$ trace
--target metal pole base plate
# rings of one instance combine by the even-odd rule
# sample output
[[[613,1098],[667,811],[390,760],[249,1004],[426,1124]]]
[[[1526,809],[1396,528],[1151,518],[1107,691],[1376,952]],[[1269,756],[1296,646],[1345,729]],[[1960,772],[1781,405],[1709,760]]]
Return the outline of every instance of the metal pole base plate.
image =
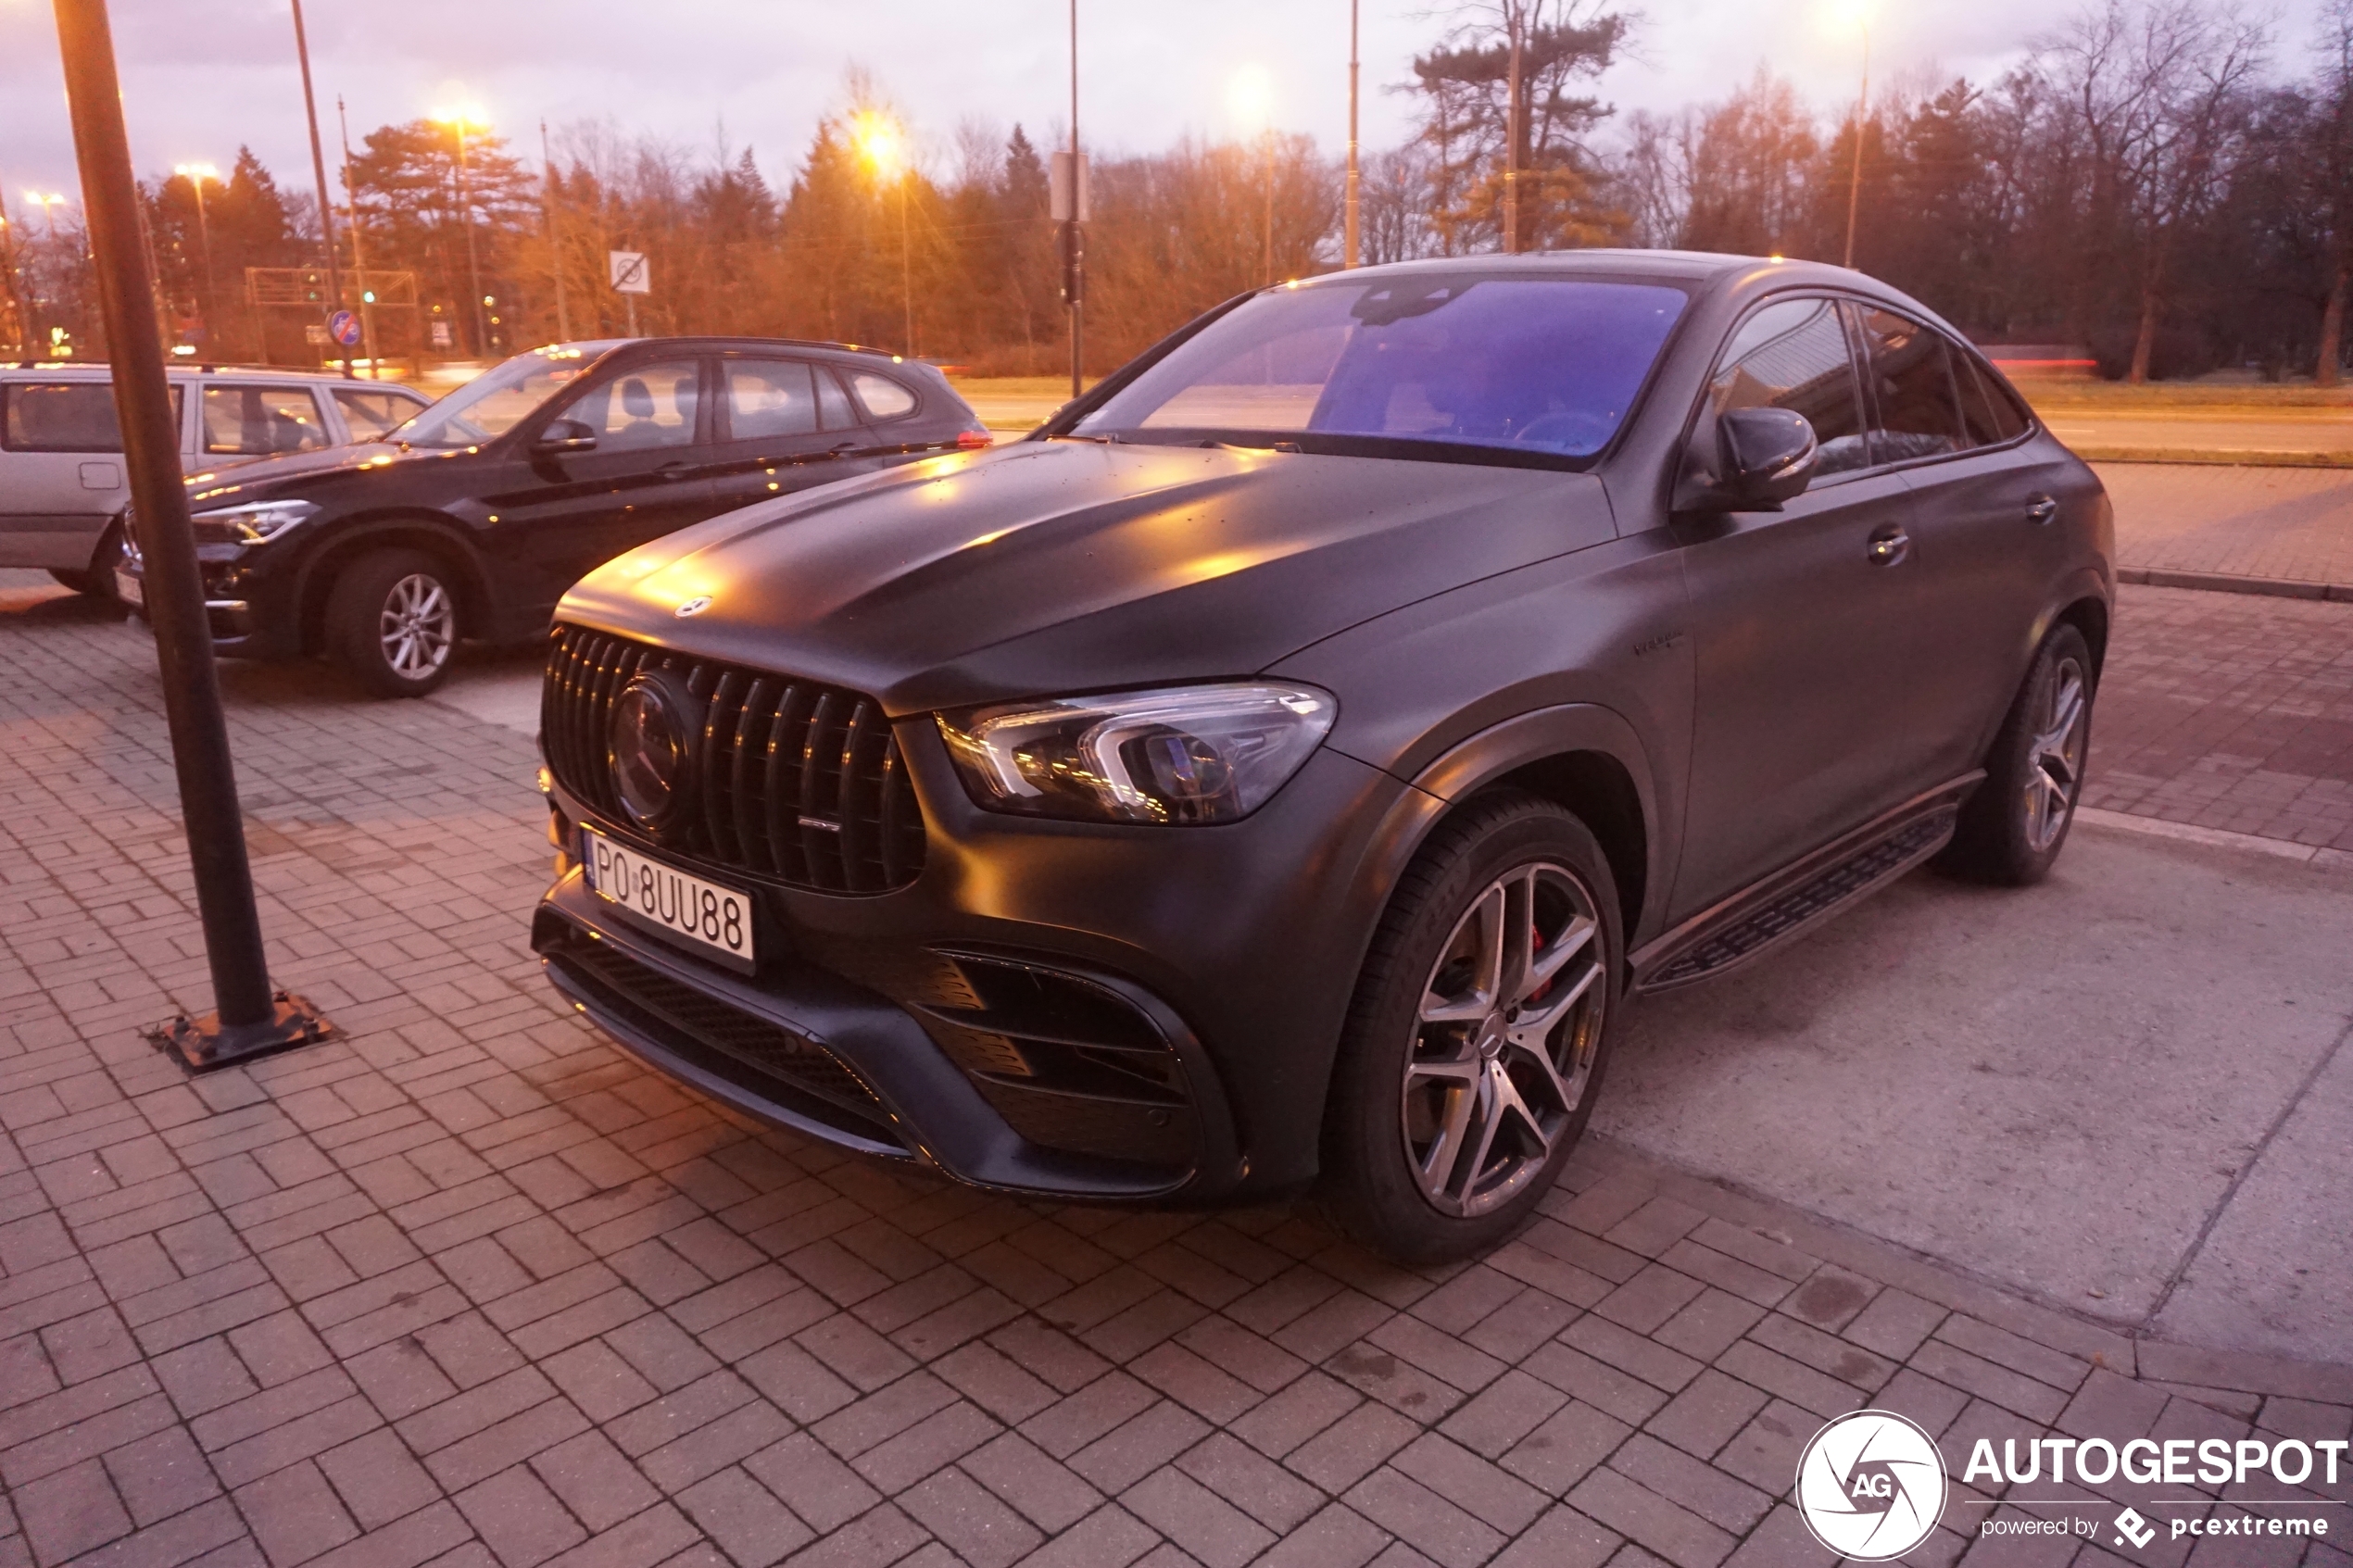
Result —
[[[271,1017],[253,1023],[223,1025],[215,1013],[194,1019],[181,1015],[146,1032],[148,1042],[174,1056],[191,1072],[204,1072],[331,1038],[336,1032],[333,1024],[308,1000],[281,990],[274,995]]]

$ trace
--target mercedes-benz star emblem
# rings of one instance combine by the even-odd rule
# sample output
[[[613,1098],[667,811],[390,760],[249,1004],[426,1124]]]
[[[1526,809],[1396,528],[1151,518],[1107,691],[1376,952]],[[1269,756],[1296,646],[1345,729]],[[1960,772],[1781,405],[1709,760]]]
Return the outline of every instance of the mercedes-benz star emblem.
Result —
[[[631,681],[614,706],[610,724],[609,766],[616,795],[626,814],[640,829],[656,834],[675,813],[686,792],[689,729],[672,682],[651,672],[641,672]]]
[[[710,596],[698,596],[681,604],[674,612],[675,617],[683,619],[697,615],[709,608],[712,601]]]

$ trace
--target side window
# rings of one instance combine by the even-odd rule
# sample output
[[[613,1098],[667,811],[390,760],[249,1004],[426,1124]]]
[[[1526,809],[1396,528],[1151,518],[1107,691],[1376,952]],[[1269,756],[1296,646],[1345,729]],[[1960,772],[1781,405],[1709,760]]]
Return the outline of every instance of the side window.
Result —
[[[691,445],[697,438],[699,366],[690,359],[635,367],[595,387],[564,410],[564,417],[586,423],[598,438],[600,452],[663,449]]]
[[[426,405],[402,394],[381,390],[337,387],[332,393],[355,440],[366,441],[380,437],[408,420]]]
[[[1855,306],[1873,411],[1871,437],[1874,464],[1885,464],[1962,450],[1964,438],[1950,360],[1943,335],[1901,314],[1871,305]]]
[[[852,389],[870,420],[883,422],[905,417],[914,411],[918,400],[913,392],[894,379],[876,372],[852,371],[849,377]]]
[[[1955,352],[1953,356],[1961,394],[1965,426],[1972,445],[1987,445],[2004,444],[2024,433],[2030,423],[2008,392],[1973,355]]]
[[[0,383],[0,449],[22,452],[121,452],[123,445],[110,383],[104,382],[43,383]],[[175,446],[180,437],[183,389],[174,384],[170,389]]]
[[[323,448],[329,443],[324,424],[311,393],[306,387],[213,383],[203,388],[201,402],[203,434],[201,451],[207,455],[264,456]]]
[[[1711,386],[1711,408],[1716,415],[1733,408],[1763,407],[1788,408],[1803,414],[1813,425],[1820,449],[1818,473],[1824,476],[1859,470],[1869,462],[1848,339],[1833,301],[1811,298],[1770,304],[1749,317],[1731,336]]]
[[[725,395],[731,438],[736,441],[759,440],[814,433],[819,427],[816,396],[811,367],[802,361],[730,359],[724,363]]]
[[[824,428],[828,431],[855,429],[862,422],[835,374],[822,368],[815,371],[817,392]]]

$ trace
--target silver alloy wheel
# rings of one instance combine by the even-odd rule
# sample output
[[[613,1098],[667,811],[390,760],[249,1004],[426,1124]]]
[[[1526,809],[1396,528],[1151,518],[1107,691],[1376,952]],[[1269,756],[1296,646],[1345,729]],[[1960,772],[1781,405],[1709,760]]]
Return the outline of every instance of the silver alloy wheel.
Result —
[[[2030,749],[2024,789],[2025,830],[2030,847],[2038,853],[2048,848],[2067,824],[2082,774],[2088,720],[2087,689],[2083,669],[2076,659],[2068,656],[2057,661],[2044,693]]]
[[[1448,1215],[1468,1218],[1493,1210],[1538,1176],[1588,1090],[1607,996],[1599,923],[1589,890],[1566,866],[1545,860],[1516,868],[1487,886],[1458,921],[1426,981],[1403,1074],[1401,1127],[1407,1161],[1427,1200]]]
[[[429,574],[419,572],[402,577],[391,586],[380,614],[380,639],[387,665],[404,680],[421,680],[436,672],[448,659],[455,635],[455,608],[445,586]]]

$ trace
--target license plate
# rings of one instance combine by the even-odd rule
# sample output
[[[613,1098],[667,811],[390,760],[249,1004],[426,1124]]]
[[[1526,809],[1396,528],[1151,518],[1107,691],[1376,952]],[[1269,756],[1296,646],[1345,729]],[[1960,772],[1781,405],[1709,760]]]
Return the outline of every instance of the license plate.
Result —
[[[698,950],[749,970],[754,960],[752,901],[749,894],[702,878],[615,841],[584,824],[584,872],[590,887],[601,897]]]
[[[119,597],[125,603],[134,607],[144,608],[144,590],[142,578],[118,569],[113,575]]]

